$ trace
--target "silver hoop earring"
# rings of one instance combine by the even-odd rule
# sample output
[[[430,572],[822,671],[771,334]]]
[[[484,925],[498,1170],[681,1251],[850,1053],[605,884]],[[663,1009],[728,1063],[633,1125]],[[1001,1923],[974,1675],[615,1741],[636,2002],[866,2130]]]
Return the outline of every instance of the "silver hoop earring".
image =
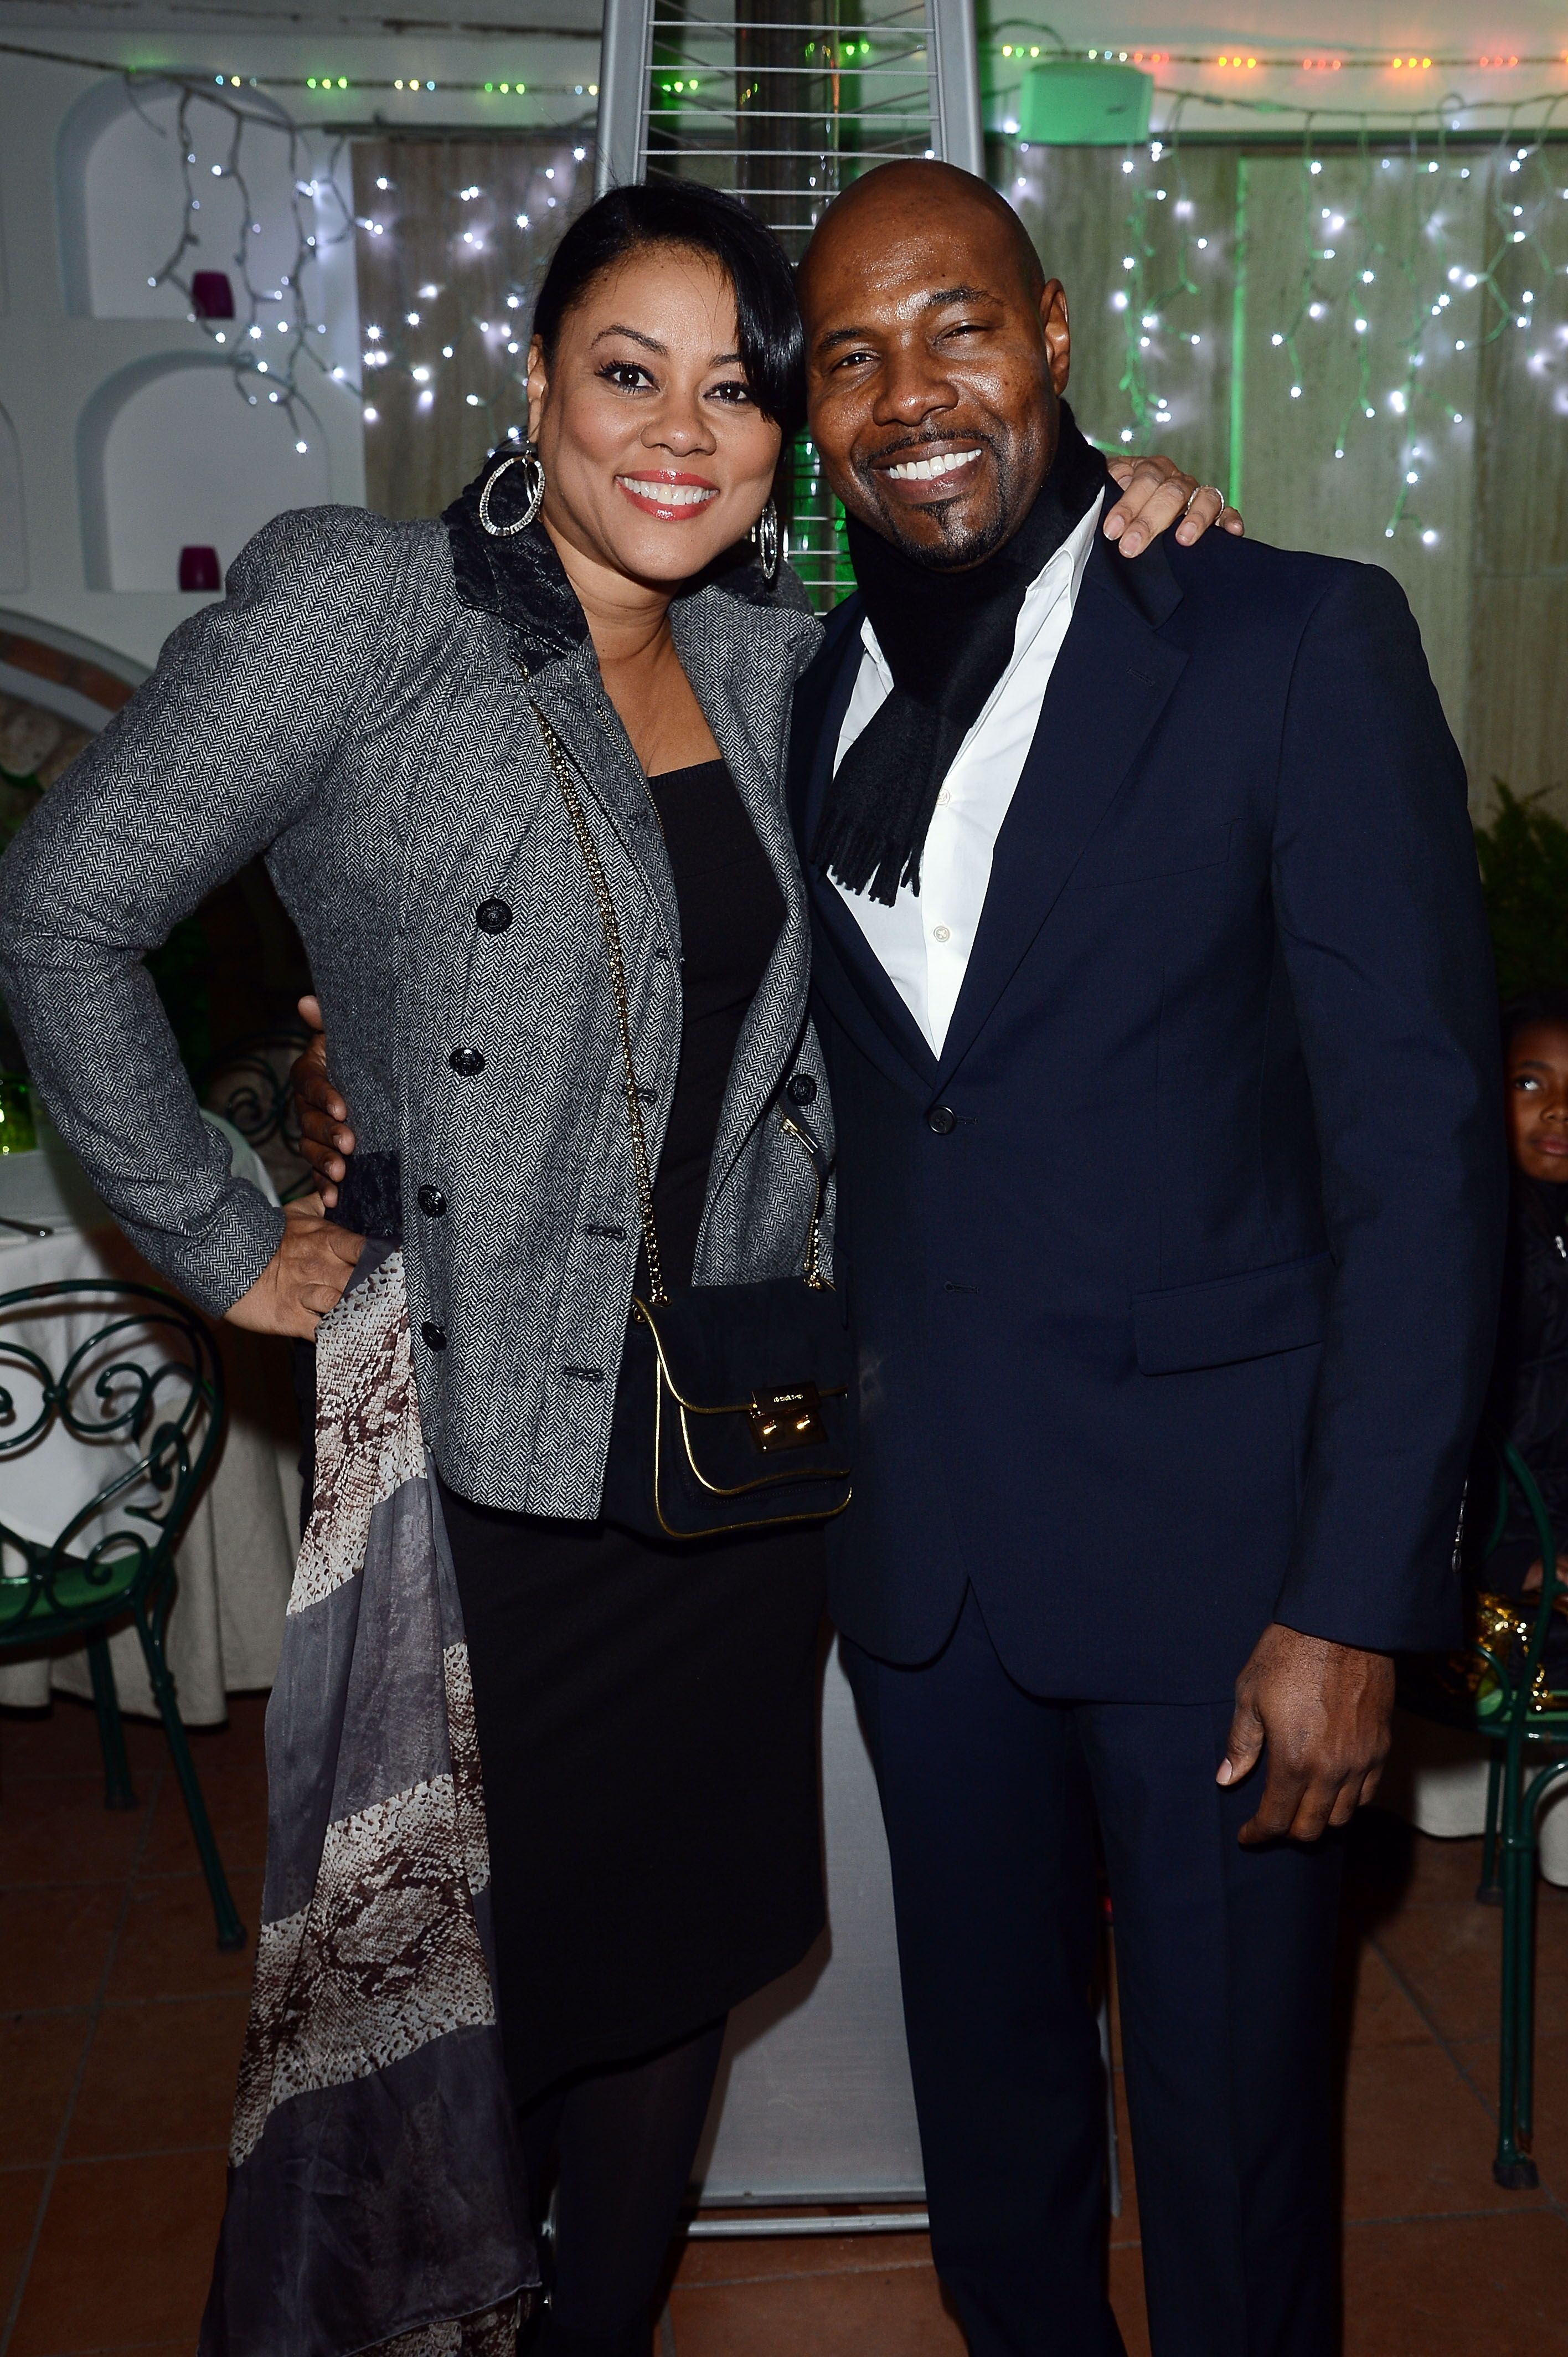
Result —
[[[765,582],[770,588],[777,581],[781,555],[781,537],[776,504],[770,497],[753,527],[750,537],[757,550],[759,566]]]
[[[524,451],[507,456],[493,469],[482,486],[478,507],[478,521],[487,533],[495,537],[512,537],[523,532],[536,520],[542,507],[545,486],[544,470],[535,447],[531,442]],[[506,525],[492,522],[489,506],[493,490],[510,467],[523,466],[526,494],[525,510],[518,520]]]

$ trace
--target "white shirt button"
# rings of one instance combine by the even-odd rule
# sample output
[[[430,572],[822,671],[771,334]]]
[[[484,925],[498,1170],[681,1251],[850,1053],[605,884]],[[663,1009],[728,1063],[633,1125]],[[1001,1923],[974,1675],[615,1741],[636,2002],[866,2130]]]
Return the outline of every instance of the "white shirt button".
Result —
[[[938,802],[940,805],[950,805],[953,799],[950,788],[945,786],[939,791]]]
[[[950,929],[945,925],[939,924],[933,928],[933,937],[938,942],[946,943],[950,938]]]

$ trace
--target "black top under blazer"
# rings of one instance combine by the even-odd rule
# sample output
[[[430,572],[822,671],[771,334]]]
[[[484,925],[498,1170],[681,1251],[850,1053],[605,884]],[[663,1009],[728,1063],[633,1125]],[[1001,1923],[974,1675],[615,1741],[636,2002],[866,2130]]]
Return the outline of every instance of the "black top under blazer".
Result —
[[[1456,1636],[1455,1516],[1492,1346],[1506,1202],[1495,992],[1461,765],[1401,589],[1380,570],[1211,533],[1191,549],[1163,539],[1129,562],[1097,537],[1026,764],[999,839],[983,921],[943,1051],[933,1056],[832,885],[812,873],[815,1003],[838,1111],[838,1269],[860,1348],[860,1413],[854,1505],[831,1531],[832,1608],[841,1629],[878,1657],[913,1664],[940,1651],[972,1583],[1003,1661],[1035,1693],[1112,1699],[1222,1699],[1268,1620],[1373,1649],[1446,1645]],[[858,599],[840,608],[797,694],[791,788],[799,839],[810,844],[860,657]]]

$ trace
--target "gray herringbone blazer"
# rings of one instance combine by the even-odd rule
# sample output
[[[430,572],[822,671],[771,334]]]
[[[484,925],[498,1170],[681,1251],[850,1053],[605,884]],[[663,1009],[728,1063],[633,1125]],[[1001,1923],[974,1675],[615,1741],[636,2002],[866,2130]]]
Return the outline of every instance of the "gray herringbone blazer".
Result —
[[[592,1516],[598,1501],[639,1237],[628,1122],[603,935],[583,860],[530,707],[535,699],[566,748],[619,917],[650,1151],[660,1149],[680,1054],[679,917],[672,879],[635,756],[603,689],[581,611],[542,531],[495,543],[478,531],[472,490],[437,524],[330,507],[280,516],[234,562],[224,597],[174,632],[152,677],[45,798],[0,863],[0,981],[48,1108],[123,1226],[149,1260],[208,1310],[222,1311],[258,1276],[278,1243],[283,1218],[230,1170],[226,1146],[202,1121],[142,958],[221,880],[261,852],[305,942],[360,1151],[397,1156],[414,1354],[424,1427],[444,1475],[477,1501],[551,1516]],[[807,1017],[810,926],[782,791],[791,690],[820,634],[792,578],[769,595],[752,571],[683,596],[672,612],[680,658],[782,888],[787,920],[738,1041],[720,1120],[697,1255],[699,1283],[775,1278],[801,1267],[817,1189],[809,1155],[781,1126],[779,1091],[798,1073],[816,1082],[811,1121],[832,1148],[825,1080]]]

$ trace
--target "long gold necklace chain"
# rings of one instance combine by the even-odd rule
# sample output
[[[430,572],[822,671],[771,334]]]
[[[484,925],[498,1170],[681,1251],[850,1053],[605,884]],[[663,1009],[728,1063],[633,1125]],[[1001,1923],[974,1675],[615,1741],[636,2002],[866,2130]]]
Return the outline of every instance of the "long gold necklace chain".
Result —
[[[564,751],[552,725],[537,705],[532,706],[570,822],[590,877],[607,952],[613,1002],[617,1017],[643,1240],[649,1267],[652,1307],[668,1306],[670,1298],[663,1278],[654,1213],[651,1177],[635,1068],[622,945],[613,901],[596,844],[572,780]],[[804,1273],[807,1284],[818,1291],[833,1289],[822,1270],[820,1246],[822,1187],[819,1171],[817,1200],[810,1222]],[[797,1124],[785,1115],[781,1126],[802,1145],[814,1165],[816,1158]],[[649,782],[639,765],[639,774],[662,836],[662,823]]]
[[[667,1306],[670,1298],[663,1278],[653,1207],[652,1184],[632,1047],[628,999],[618,923],[598,852],[571,779],[562,747],[546,716],[534,705],[535,716],[553,767],[559,789],[591,879],[607,952],[612,995],[618,1028],[640,1218],[653,1306]]]

